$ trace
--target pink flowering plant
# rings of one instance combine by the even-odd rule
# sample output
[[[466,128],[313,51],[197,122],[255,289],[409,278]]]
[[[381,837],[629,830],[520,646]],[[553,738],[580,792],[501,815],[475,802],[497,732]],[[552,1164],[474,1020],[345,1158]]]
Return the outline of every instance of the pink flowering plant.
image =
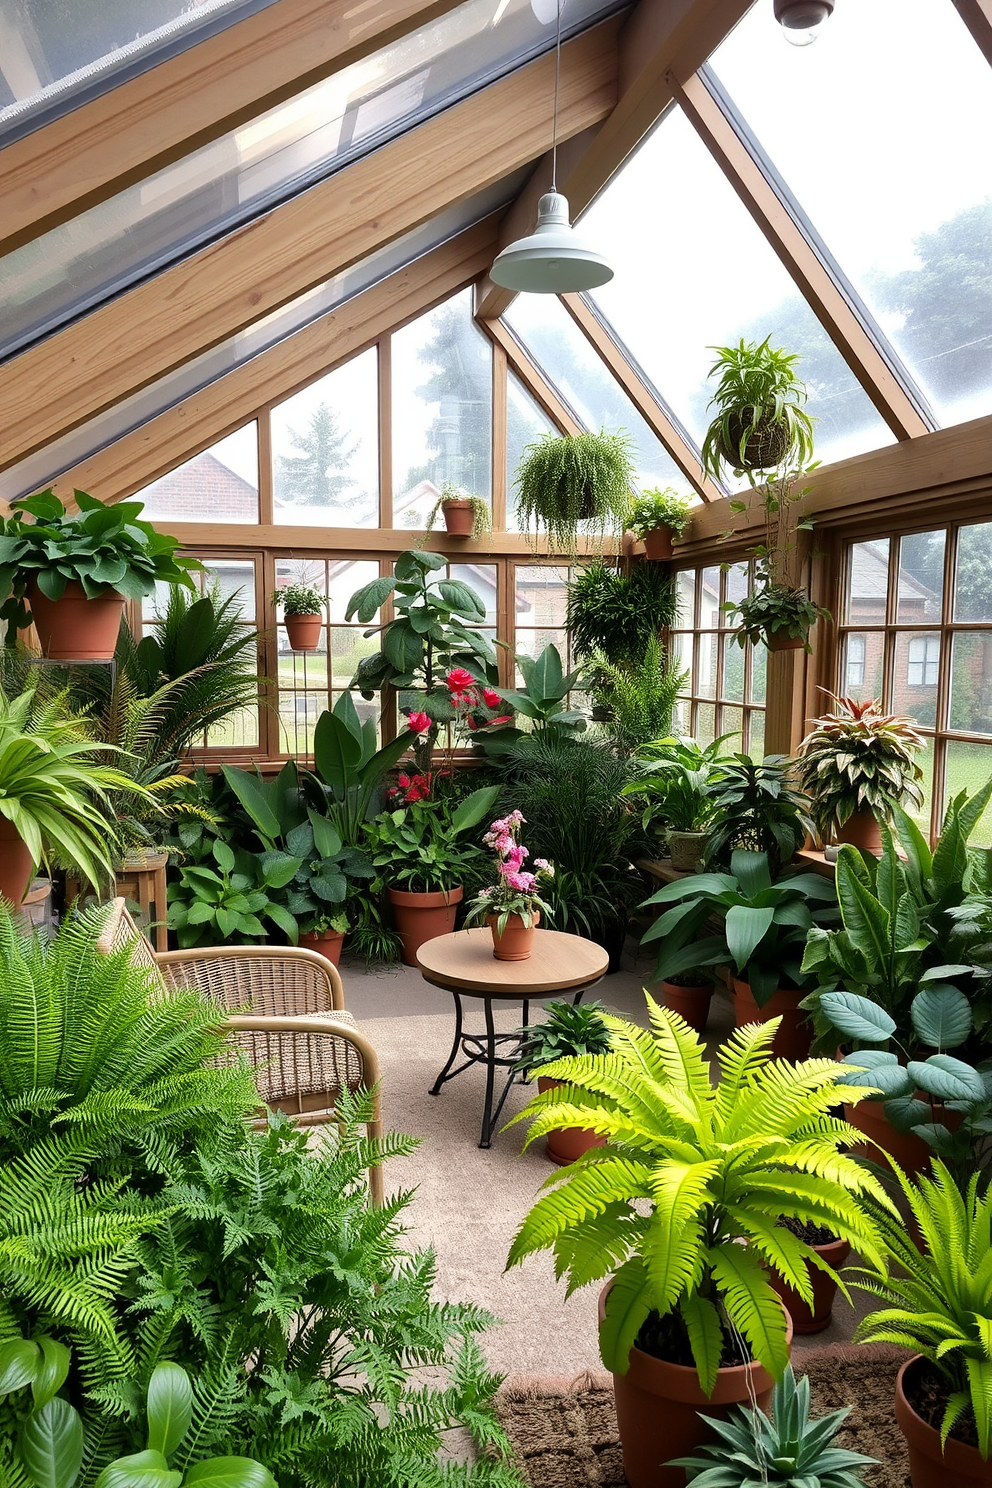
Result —
[[[519,915],[526,928],[533,926],[535,911],[541,911],[546,920],[551,918],[552,910],[540,896],[541,885],[552,882],[555,874],[554,866],[545,859],[534,859],[533,872],[523,868],[530,851],[520,841],[520,830],[526,820],[518,809],[506,817],[493,821],[482,842],[496,852],[497,884],[482,889],[469,908],[466,925],[496,915],[498,933],[503,934],[511,914]]]

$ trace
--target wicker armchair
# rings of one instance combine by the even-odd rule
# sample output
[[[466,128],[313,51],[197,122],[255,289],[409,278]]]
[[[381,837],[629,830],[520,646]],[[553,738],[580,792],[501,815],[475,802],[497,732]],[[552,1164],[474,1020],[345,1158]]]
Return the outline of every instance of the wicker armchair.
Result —
[[[123,898],[116,898],[97,946],[104,951],[133,942],[137,961],[157,971],[166,987],[195,987],[231,1011],[228,1025],[257,1072],[259,1090],[267,1104],[292,1114],[300,1125],[314,1125],[335,1119],[335,1104],[341,1089],[373,1088],[380,1081],[376,1052],[344,1007],[343,985],[337,968],[316,952],[288,947],[233,946],[154,952],[128,912]],[[370,1171],[370,1188],[375,1204],[383,1202],[383,1172],[378,1166]],[[377,1095],[374,1119],[367,1124],[369,1137],[381,1136],[381,1111]]]

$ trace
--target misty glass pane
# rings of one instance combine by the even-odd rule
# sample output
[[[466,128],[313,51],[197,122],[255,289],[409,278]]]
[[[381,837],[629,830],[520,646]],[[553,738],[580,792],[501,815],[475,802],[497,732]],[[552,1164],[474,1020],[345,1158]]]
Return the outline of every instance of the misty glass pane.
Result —
[[[847,604],[844,620],[856,624],[884,624],[886,617],[888,579],[889,539],[881,539],[868,542],[852,544],[849,549],[848,587]]]
[[[515,602],[516,624],[518,629],[536,626],[556,628],[564,627],[566,619],[568,568],[535,564],[531,565],[517,565],[515,580]]]
[[[880,698],[882,693],[884,646],[884,636],[882,632],[852,633],[847,634],[844,641],[841,669],[841,695],[861,700]]]
[[[815,418],[816,457],[827,462],[892,443],[894,438],[686,117],[673,109],[622,168],[582,219],[583,232],[612,263],[616,278],[591,296],[613,329],[696,440],[701,442],[711,416],[707,408],[712,389],[706,377],[714,356],[712,346],[771,338],[773,344],[802,355],[797,370],[809,390],[808,410]],[[768,51],[782,49],[780,34]],[[766,77],[763,60],[757,76]],[[678,224],[672,214],[678,202]]]
[[[276,524],[358,527],[377,527],[379,523],[377,353],[374,347],[271,410],[274,511]]]
[[[907,715],[924,727],[933,728],[937,721],[937,692],[939,677],[941,638],[939,632],[901,632],[896,635],[893,669],[891,707],[894,712]]]
[[[940,530],[904,536],[900,541],[897,607],[897,623],[939,622],[942,614],[943,572],[946,531]]]
[[[980,632],[958,632],[953,635],[949,726],[952,730],[973,733],[992,733],[992,633]]]
[[[715,566],[701,569],[700,582],[701,586],[699,620],[700,628],[717,628],[721,623],[720,598],[720,568]]]
[[[715,633],[701,633],[697,638],[695,691],[697,696],[709,698],[716,698],[716,691],[719,636]]]
[[[507,530],[513,532],[521,531],[517,508],[517,493],[515,479],[527,446],[546,433],[556,432],[555,426],[512,370],[507,369],[507,426],[506,430],[507,462],[506,476]]]
[[[766,700],[767,670],[767,647],[763,644],[753,645],[751,653],[750,694],[751,701],[763,704]]]
[[[946,744],[944,806],[963,790],[972,796],[984,786],[992,775],[992,747],[982,744],[974,744],[951,740]],[[992,818],[987,808],[970,835],[969,842],[970,847],[987,847],[992,845]]]
[[[715,722],[715,708],[713,704],[696,704],[694,737],[697,743],[704,745],[712,741],[716,735]]]
[[[257,424],[253,421],[134,494],[145,506],[144,517],[155,522],[181,521],[186,522],[257,523],[259,519],[258,498],[258,451]]]
[[[735,735],[733,739],[727,741],[728,748],[732,751],[737,751],[743,749],[743,738],[744,716],[742,708],[723,706],[720,711],[720,733],[725,734],[729,733]]]
[[[730,701],[743,702],[744,695],[745,654],[732,634],[726,634],[723,639],[724,650],[722,690],[722,697]]]
[[[954,619],[960,621],[992,621],[992,522],[959,528],[957,550],[954,608]]]
[[[634,480],[641,486],[685,485],[683,476],[651,429],[555,295],[527,294],[517,296],[504,317],[529,354],[587,430],[625,431],[633,442]]]
[[[472,291],[468,288],[392,336],[393,468],[393,526],[422,528],[444,485],[487,498],[491,496],[492,366],[491,344],[472,319]]]
[[[748,734],[746,748],[748,753],[752,759],[760,761],[764,757],[765,715],[763,711],[751,711],[748,716]]]
[[[680,570],[676,576],[677,592],[679,609],[678,616],[678,624],[690,628],[694,622],[694,602],[696,578],[696,570]]]
[[[988,250],[992,229],[992,157],[967,143],[992,138],[992,71],[949,0],[859,0],[838,7],[813,47],[798,49],[784,45],[770,5],[756,5],[712,57],[712,66],[775,165],[944,422],[956,423],[992,409],[992,266]],[[843,108],[836,106],[842,79]]]

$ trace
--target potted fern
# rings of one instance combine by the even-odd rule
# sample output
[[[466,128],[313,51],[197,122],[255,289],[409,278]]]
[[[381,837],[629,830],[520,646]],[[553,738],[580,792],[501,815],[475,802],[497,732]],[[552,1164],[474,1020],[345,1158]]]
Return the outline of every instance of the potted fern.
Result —
[[[691,507],[690,498],[670,488],[647,490],[633,501],[627,524],[637,538],[644,541],[646,556],[652,561],[667,561],[673,557],[673,540],[682,537],[691,519]]]
[[[595,536],[623,532],[629,512],[633,472],[631,439],[623,431],[610,434],[604,430],[563,437],[549,432],[528,447],[516,477],[518,493],[517,508],[522,531],[546,532],[551,551],[567,554],[574,553],[579,524],[584,522]]]
[[[812,1296],[807,1264],[824,1266],[814,1249],[780,1225],[783,1218],[814,1216],[884,1269],[878,1226],[861,1202],[868,1196],[884,1210],[893,1207],[875,1176],[840,1150],[854,1139],[853,1129],[830,1113],[838,1101],[838,1066],[830,1059],[794,1064],[769,1060],[776,1023],[739,1028],[719,1051],[720,1084],[712,1084],[704,1044],[680,1018],[647,997],[650,1031],[605,1015],[612,1042],[611,1053],[559,1059],[542,1072],[564,1084],[535,1097],[514,1121],[529,1120],[528,1144],[562,1125],[591,1128],[607,1142],[553,1177],[522,1223],[510,1249],[508,1266],[547,1249],[572,1288],[614,1276],[600,1298],[600,1351],[613,1376],[625,1474],[630,1488],[685,1488],[681,1469],[658,1464],[694,1452],[707,1437],[697,1411],[708,1406],[720,1417],[734,1404],[766,1405],[789,1360],[791,1324],[772,1287],[771,1272],[777,1272],[808,1301]]]
[[[552,1003],[549,1008],[547,1022],[525,1026],[517,1030],[520,1041],[516,1069],[526,1077],[536,1074],[539,1093],[555,1088],[561,1083],[542,1074],[542,1068],[563,1057],[609,1053],[611,1045],[610,1032],[603,1020],[601,1003],[597,1001],[588,1004]],[[605,1138],[588,1129],[564,1128],[549,1131],[546,1141],[547,1157],[559,1167],[574,1162],[584,1151],[605,1145]]]
[[[312,652],[319,648],[326,598],[315,586],[302,582],[294,582],[273,592],[273,604],[282,605],[284,623],[291,648],[296,652]]]
[[[741,339],[737,346],[709,348],[718,353],[709,375],[718,379],[710,407],[716,410],[701,447],[704,467],[708,473],[720,479],[723,464],[737,473],[774,471],[788,461],[804,465],[812,458],[813,442],[812,420],[805,410],[807,390],[794,371],[799,356],[771,346],[769,337],[759,344]]]
[[[424,539],[434,530],[439,515],[443,516],[446,530],[449,536],[469,537],[479,542],[491,528],[491,517],[489,504],[482,497],[467,494],[454,484],[446,483],[426,519]]]

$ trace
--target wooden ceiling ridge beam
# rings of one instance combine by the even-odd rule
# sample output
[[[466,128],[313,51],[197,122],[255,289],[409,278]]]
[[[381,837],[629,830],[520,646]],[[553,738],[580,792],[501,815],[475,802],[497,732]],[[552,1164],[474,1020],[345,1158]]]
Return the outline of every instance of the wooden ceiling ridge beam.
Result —
[[[349,300],[62,474],[53,485],[65,501],[77,487],[111,501],[126,498],[257,416],[258,410],[288,397],[319,376],[360,353],[392,329],[476,280],[482,266],[491,255],[499,227],[496,213]]]
[[[593,349],[656,435],[683,474],[703,500],[708,502],[721,500],[723,492],[704,471],[697,455],[667,412],[645,383],[581,296],[568,294],[560,297],[570,315]]]
[[[308,0],[280,0],[235,23],[0,149],[0,252],[5,254],[348,66],[454,9],[458,0]]]
[[[0,470],[22,458],[457,203],[498,182],[536,157],[551,129],[555,58],[548,53],[456,104],[276,208],[110,301],[0,367]],[[564,139],[606,117],[616,102],[616,16],[577,36],[562,47],[558,129]]]
[[[670,83],[679,104],[762,232],[817,315],[828,334],[890,429],[902,441],[929,433],[931,429],[839,288],[701,76],[695,74],[681,81],[671,74]]]
[[[603,124],[572,141],[568,149],[559,148],[559,186],[568,199],[574,221],[589,205],[674,99],[667,74],[685,77],[696,71],[750,8],[750,0],[640,0],[620,31],[618,42],[618,101]],[[500,249],[533,230],[539,196],[550,188],[551,157],[549,152],[539,163],[515,203],[508,209],[500,239]],[[515,296],[486,279],[478,296],[479,319],[492,319],[504,312]]]

